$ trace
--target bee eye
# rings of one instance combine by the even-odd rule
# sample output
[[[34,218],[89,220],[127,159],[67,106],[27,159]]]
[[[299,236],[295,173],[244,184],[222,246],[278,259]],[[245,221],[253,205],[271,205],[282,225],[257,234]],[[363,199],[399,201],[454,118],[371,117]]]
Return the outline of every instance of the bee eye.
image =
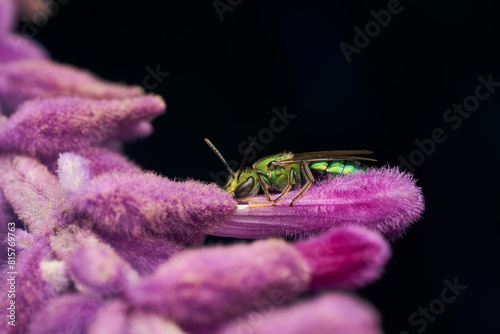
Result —
[[[255,183],[255,181],[253,177],[248,177],[248,179],[237,187],[234,192],[235,197],[238,198],[244,197],[248,195],[253,188]]]

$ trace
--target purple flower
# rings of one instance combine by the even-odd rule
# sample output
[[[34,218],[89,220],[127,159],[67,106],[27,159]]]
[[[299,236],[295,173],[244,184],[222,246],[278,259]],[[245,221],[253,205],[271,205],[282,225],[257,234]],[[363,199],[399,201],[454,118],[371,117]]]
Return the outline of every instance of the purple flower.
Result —
[[[292,245],[281,240],[273,239],[228,247],[214,247],[177,253],[151,276],[130,286],[126,293],[128,299],[135,306],[156,312],[176,322],[187,331],[216,327],[225,321],[266,304],[268,299],[273,298],[279,299],[281,304],[291,300],[306,291],[329,287],[359,287],[376,279],[389,257],[388,245],[377,233],[364,230],[350,228],[333,230],[325,235]]]
[[[78,155],[84,158],[88,162],[89,171],[94,177],[105,173],[115,172],[130,173],[141,173],[143,172],[141,168],[129,160],[121,154],[113,151],[104,147],[95,146],[91,146],[78,151]],[[57,171],[58,167],[58,159],[54,159],[53,161],[48,160],[47,164],[52,172]]]
[[[8,33],[0,41],[0,72],[10,66],[11,62],[23,60],[40,59],[44,59],[48,58],[48,53],[36,42],[15,34]]]
[[[0,149],[6,152],[15,152],[44,158],[54,156],[60,152],[83,149],[101,144],[117,136],[122,131],[145,120],[151,120],[163,112],[165,105],[162,99],[156,96],[146,96],[129,99],[97,101],[83,98],[58,98],[29,101],[20,106],[17,110],[0,129]]]
[[[34,314],[45,306],[49,300],[55,297],[57,293],[52,284],[43,280],[43,274],[40,268],[41,263],[51,259],[50,247],[47,245],[46,241],[39,237],[34,240],[32,244],[22,250],[20,257],[16,257],[17,261],[16,268],[16,274],[6,274],[12,270],[3,269],[1,273],[3,278],[0,284],[0,288],[4,291],[14,290],[15,294],[14,315],[16,327],[9,325],[7,321],[3,321],[0,326],[2,333],[24,333],[26,330]],[[0,299],[0,306],[2,310],[12,309],[11,302],[14,299],[5,297]],[[14,288],[10,288],[11,284],[13,284]],[[9,321],[13,320],[9,317]]]
[[[206,234],[224,223],[224,218],[234,211],[236,204],[230,195],[214,185],[205,185],[194,181],[176,182],[163,178],[152,173],[107,173],[96,177],[90,185],[78,191],[67,199],[64,204],[66,215],[65,220],[68,224],[75,222],[82,227],[93,229],[106,236],[155,237],[162,237],[180,244],[198,244],[203,241]]]
[[[49,172],[48,168],[35,159],[21,156],[2,156],[0,159],[0,187],[3,191],[5,197],[14,210],[17,215],[32,234],[41,235],[50,233],[57,225],[59,221],[58,205],[62,203],[63,197],[59,182],[55,176]]]
[[[352,296],[340,293],[326,293],[324,295],[308,301],[281,309],[274,310],[274,306],[269,306],[264,313],[257,312],[249,313],[246,317],[232,323],[218,332],[220,334],[241,333],[268,334],[281,333],[287,327],[287,333],[292,334],[312,333],[319,334],[381,334],[379,315],[370,305]]]
[[[69,269],[78,290],[88,293],[99,293],[106,290],[110,295],[120,294],[124,290],[126,286],[136,281],[139,277],[138,273],[128,263],[115,253],[112,247],[101,242],[96,241],[89,245],[84,245],[79,248],[73,253],[68,262]]]
[[[85,71],[66,65],[56,63],[49,60],[37,59],[32,60],[20,60],[0,65],[0,100],[2,103],[2,109],[5,114],[11,114],[20,105],[24,102],[38,98],[73,97],[99,99],[119,99],[139,97],[144,94],[142,88],[138,87],[129,87],[122,84],[118,84],[106,82]]]
[[[30,322],[26,322],[23,326],[24,329],[29,323],[29,330],[25,332],[32,334],[44,334],[61,333],[82,334],[86,333],[86,328],[93,322],[104,302],[90,295],[75,293],[69,293],[63,295],[58,298],[54,299],[33,317]]]
[[[0,38],[4,38],[5,34],[11,31],[15,23],[15,17],[14,17],[16,9],[16,5],[14,0],[0,0]]]
[[[400,172],[394,168],[382,168],[345,176],[332,178],[315,184],[291,207],[287,204],[297,195],[299,190],[289,192],[276,206],[272,206],[263,195],[248,199],[249,205],[241,204],[231,218],[220,228],[215,231],[212,235],[242,238],[259,238],[282,235],[294,235],[322,231],[332,227],[349,226],[354,225],[380,231],[392,240],[403,235],[409,226],[420,218],[424,208],[424,198],[420,189],[411,175]]]
[[[293,191],[276,206],[270,206],[262,195],[249,199],[249,205],[240,205],[219,187],[192,180],[176,181],[143,170],[124,156],[121,149],[123,142],[145,137],[152,133],[151,121],[165,111],[165,103],[160,96],[145,95],[141,88],[106,82],[88,72],[51,61],[45,51],[35,43],[13,34],[15,2],[0,0],[0,215],[0,236],[5,240],[10,231],[4,226],[14,226],[16,261],[7,265],[3,256],[0,268],[2,277],[15,270],[16,297],[0,299],[0,306],[5,310],[15,300],[17,325],[2,324],[5,333],[166,333],[221,334],[244,330],[256,333],[311,333],[380,334],[380,324],[375,310],[355,297],[339,292],[320,293],[326,289],[357,289],[379,279],[390,256],[390,247],[380,232],[392,239],[401,236],[423,211],[423,196],[410,175],[386,168],[317,183],[292,207],[287,206]],[[223,246],[201,247],[207,234],[247,238],[302,234],[303,239],[294,242],[272,239]],[[38,10],[47,10],[39,0],[18,0],[20,14],[34,19]],[[9,280],[0,283],[2,291],[9,291]]]

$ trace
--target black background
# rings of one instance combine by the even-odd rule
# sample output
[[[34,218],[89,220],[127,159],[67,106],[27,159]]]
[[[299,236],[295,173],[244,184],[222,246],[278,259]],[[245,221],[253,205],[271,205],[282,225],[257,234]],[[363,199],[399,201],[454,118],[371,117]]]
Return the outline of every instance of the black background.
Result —
[[[415,141],[428,139],[435,128],[442,128],[447,137],[415,166],[414,173],[426,197],[426,210],[423,218],[411,227],[406,237],[393,243],[393,256],[382,279],[359,292],[382,312],[386,333],[415,332],[423,327],[409,324],[410,315],[440,298],[445,279],[468,286],[464,292],[427,326],[424,333],[491,333],[499,331],[500,279],[498,261],[498,205],[500,145],[499,131],[500,91],[493,93],[455,130],[442,118],[445,111],[474,93],[480,74],[500,83],[500,1],[454,1],[406,0],[401,2],[401,10],[348,64],[338,45],[342,42],[353,44],[355,25],[363,29],[373,18],[369,11],[386,9],[389,1],[257,1],[245,0],[226,13],[221,21],[211,1],[137,1],[132,5],[122,1],[65,0],[47,24],[19,28],[45,45],[55,60],[88,69],[105,79],[143,86],[147,66],[171,73],[150,92],[164,96],[168,106],[167,113],[154,121],[155,132],[149,139],[126,146],[127,154],[144,168],[157,171],[170,178],[193,178],[211,182],[210,172],[218,173],[224,170],[220,162],[202,140],[209,137],[228,160],[240,161],[239,145],[269,126],[273,108],[282,110],[285,105],[288,112],[297,116],[259,152],[260,157],[287,149],[296,152],[343,149],[372,149],[382,164],[400,165],[399,155],[407,158],[418,148]]]

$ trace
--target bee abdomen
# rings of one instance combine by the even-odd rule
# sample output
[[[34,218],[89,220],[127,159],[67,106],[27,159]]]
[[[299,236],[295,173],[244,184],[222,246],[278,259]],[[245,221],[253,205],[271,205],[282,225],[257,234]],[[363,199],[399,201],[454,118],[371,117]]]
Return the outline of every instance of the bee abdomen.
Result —
[[[326,173],[334,175],[345,174],[351,174],[359,171],[363,171],[367,169],[367,166],[361,164],[357,161],[329,161],[331,162],[324,161],[319,162],[310,163],[309,168],[313,171],[315,171],[321,174],[325,174]]]

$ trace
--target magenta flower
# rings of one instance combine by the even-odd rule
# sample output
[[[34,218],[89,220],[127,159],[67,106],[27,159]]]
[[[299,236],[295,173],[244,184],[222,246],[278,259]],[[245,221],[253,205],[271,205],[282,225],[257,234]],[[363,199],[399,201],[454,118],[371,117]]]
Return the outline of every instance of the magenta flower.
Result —
[[[380,231],[392,240],[403,235],[408,227],[420,218],[424,208],[424,199],[420,189],[410,174],[404,174],[394,168],[383,168],[369,171],[365,173],[358,173],[343,177],[332,178],[322,182],[318,182],[310,189],[291,207],[287,204],[298,194],[299,190],[291,191],[275,206],[271,206],[267,199],[262,195],[249,199],[249,205],[241,204],[235,214],[220,228],[215,231],[213,235],[243,238],[258,238],[281,235],[294,235],[322,231],[335,227],[354,225]]]
[[[152,132],[151,121],[163,113],[166,106],[161,96],[145,95],[141,88],[106,82],[88,72],[51,61],[41,47],[12,33],[17,2],[0,0],[0,235],[4,249],[13,248],[16,257],[2,255],[0,266],[3,277],[13,277],[0,283],[0,289],[6,292],[15,281],[16,296],[0,299],[0,308],[10,311],[9,321],[1,323],[2,333],[166,333],[220,334],[247,331],[255,333],[310,333],[381,334],[379,316],[371,306],[344,292],[323,290],[353,290],[370,284],[381,276],[391,253],[383,234],[391,239],[401,236],[423,211],[423,196],[410,175],[388,168],[328,180],[315,184],[292,208],[287,205],[293,191],[277,206],[271,206],[260,196],[251,198],[248,205],[237,203],[230,194],[215,185],[192,180],[175,181],[142,169],[124,156],[120,149],[123,142],[145,137]],[[303,238],[292,243],[278,238],[231,245],[203,247],[203,241],[208,234],[251,239],[299,234]],[[20,10],[29,17],[42,2],[25,0]]]

